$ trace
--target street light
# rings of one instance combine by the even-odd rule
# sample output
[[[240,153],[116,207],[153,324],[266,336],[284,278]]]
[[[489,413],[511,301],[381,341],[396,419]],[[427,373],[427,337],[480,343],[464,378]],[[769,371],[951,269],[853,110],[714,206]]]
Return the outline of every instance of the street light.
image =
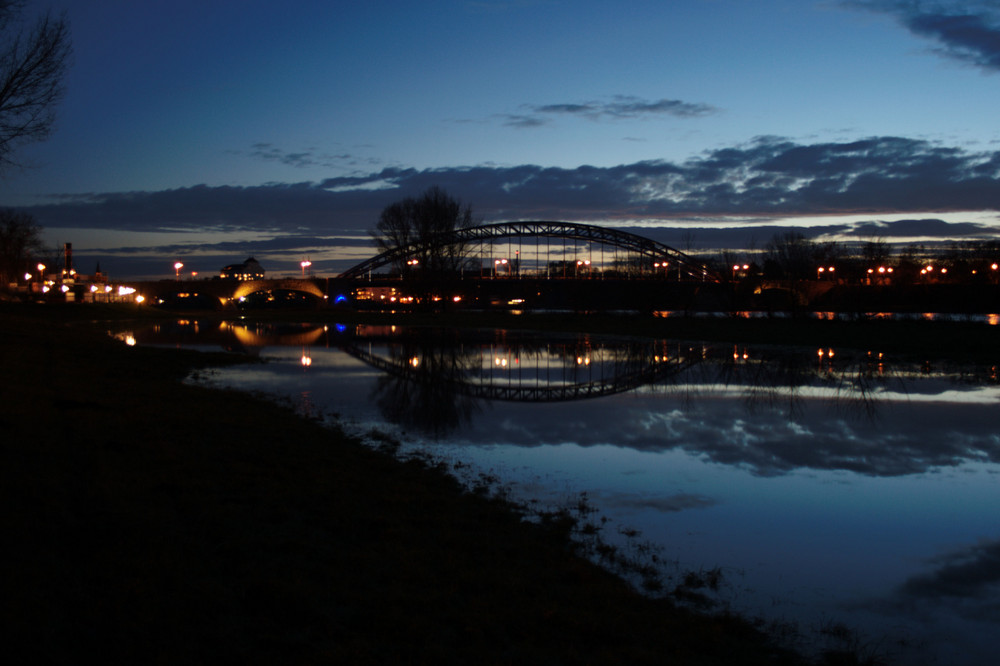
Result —
[[[579,268],[582,266],[590,267],[591,261],[587,260],[577,260],[576,265],[576,270],[575,277],[578,277]]]
[[[184,265],[182,262],[179,261],[174,264],[175,274],[176,279],[179,280],[179,274]]]
[[[302,272],[303,279],[306,274],[306,269],[312,265],[311,261],[308,258],[300,262],[300,265]]]

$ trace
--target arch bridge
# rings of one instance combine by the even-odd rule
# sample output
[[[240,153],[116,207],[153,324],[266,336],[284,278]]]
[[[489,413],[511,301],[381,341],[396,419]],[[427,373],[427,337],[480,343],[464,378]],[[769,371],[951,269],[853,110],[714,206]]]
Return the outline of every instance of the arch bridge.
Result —
[[[588,224],[552,221],[509,222],[458,229],[385,251],[352,267],[339,276],[344,279],[358,279],[386,266],[400,268],[409,262],[446,251],[451,251],[461,255],[456,263],[456,272],[467,265],[476,266],[477,254],[468,252],[469,247],[479,247],[478,264],[480,270],[492,270],[494,277],[501,261],[508,275],[521,274],[522,263],[530,265],[533,256],[537,273],[543,260],[547,275],[553,263],[562,264],[565,277],[571,277],[565,271],[567,265],[585,266],[585,275],[593,274],[594,270],[608,270],[609,265],[615,272],[684,280],[722,282],[721,277],[693,258],[667,245],[629,232]],[[492,248],[499,242],[517,241],[516,259],[505,257],[501,260],[496,258]],[[578,242],[586,243],[589,251],[586,260],[579,259]],[[521,254],[525,239],[536,243],[527,253]],[[592,257],[595,244],[601,252],[599,262]],[[565,244],[566,240],[573,243],[572,260]],[[552,249],[552,239],[563,242],[563,246]],[[612,258],[607,261],[605,248],[611,248]],[[491,251],[488,259],[484,262],[487,245]],[[553,251],[560,261],[553,262]],[[540,240],[546,241],[543,253]],[[572,277],[580,277],[577,269]]]

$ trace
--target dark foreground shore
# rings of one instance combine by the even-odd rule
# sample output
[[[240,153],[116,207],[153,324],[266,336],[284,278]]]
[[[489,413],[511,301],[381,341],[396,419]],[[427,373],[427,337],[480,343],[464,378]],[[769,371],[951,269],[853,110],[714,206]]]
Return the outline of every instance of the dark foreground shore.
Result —
[[[8,663],[172,663],[796,664],[804,660],[774,647],[768,637],[742,618],[699,615],[635,593],[628,585],[574,553],[564,520],[542,525],[525,523],[515,506],[464,491],[444,470],[416,462],[403,463],[264,400],[236,392],[210,390],[180,383],[192,370],[236,361],[231,356],[123,346],[90,321],[98,312],[79,308],[4,306],[0,308],[0,422],[4,557],[2,603],[5,634],[0,653]]]

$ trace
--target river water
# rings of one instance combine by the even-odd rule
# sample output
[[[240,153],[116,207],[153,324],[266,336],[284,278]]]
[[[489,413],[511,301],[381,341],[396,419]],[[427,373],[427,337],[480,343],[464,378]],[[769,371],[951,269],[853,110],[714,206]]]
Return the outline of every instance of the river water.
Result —
[[[689,597],[798,630],[802,648],[832,648],[848,646],[904,664],[993,664],[1000,644],[1000,527],[996,507],[1000,492],[1000,383],[997,366],[959,366],[940,361],[903,363],[878,350],[791,349],[590,336],[298,324],[207,324],[186,320],[119,335],[131,343],[179,345],[252,354],[268,361],[205,372],[199,381],[271,394],[290,401],[306,417],[338,420],[347,430],[398,443],[400,456],[421,452],[448,463],[472,485],[487,480],[520,501],[544,510],[575,506],[603,540],[640,559],[655,556],[666,590],[674,589],[690,571],[703,574],[687,582],[710,581]]]

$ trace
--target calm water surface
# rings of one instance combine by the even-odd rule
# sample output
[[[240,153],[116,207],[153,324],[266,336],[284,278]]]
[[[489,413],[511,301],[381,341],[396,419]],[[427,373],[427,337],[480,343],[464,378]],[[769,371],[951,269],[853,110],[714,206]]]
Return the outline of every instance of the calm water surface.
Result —
[[[508,486],[515,497],[550,508],[575,504],[581,493],[607,520],[602,536],[626,549],[647,541],[658,546],[673,586],[683,571],[720,568],[724,577],[714,602],[750,615],[797,623],[812,642],[833,646],[840,625],[857,631],[861,643],[902,663],[993,664],[1000,644],[1000,536],[996,505],[1000,495],[1000,384],[997,366],[953,366],[944,362],[904,363],[873,350],[788,349],[683,343],[677,341],[375,327],[203,324],[188,321],[129,333],[131,342],[228,349],[258,355],[269,363],[214,370],[208,382],[289,397],[303,414],[336,418],[358,433],[376,428],[400,439],[403,453],[422,450],[460,466],[470,480],[484,473]],[[638,540],[621,534],[634,529],[642,533]]]

